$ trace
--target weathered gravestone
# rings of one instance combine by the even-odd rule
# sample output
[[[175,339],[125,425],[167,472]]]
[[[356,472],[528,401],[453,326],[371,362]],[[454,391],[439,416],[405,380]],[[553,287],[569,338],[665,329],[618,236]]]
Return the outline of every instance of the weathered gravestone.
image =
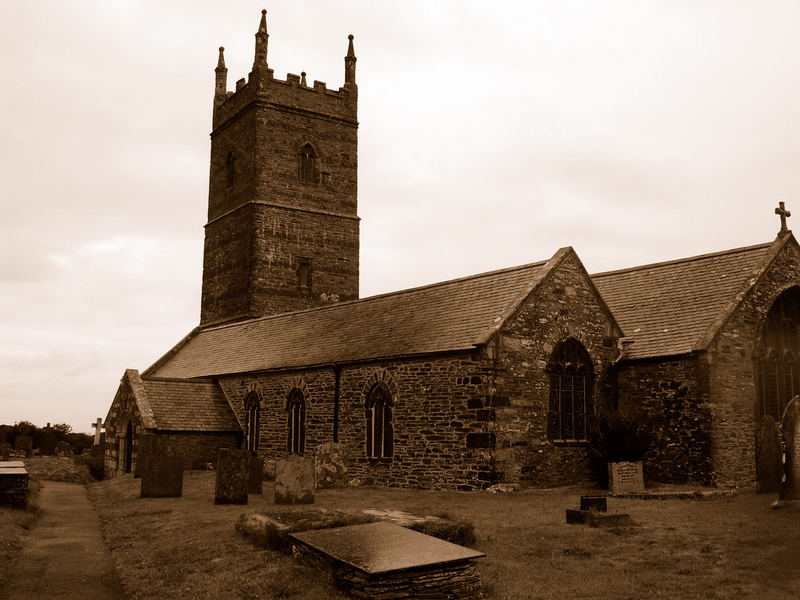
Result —
[[[781,428],[785,446],[784,479],[779,496],[781,500],[800,500],[800,396],[795,396],[789,403],[784,411]]]
[[[30,457],[32,453],[33,447],[33,437],[25,435],[20,435],[15,438],[15,446],[16,450],[25,452],[25,457]]]
[[[176,455],[166,439],[151,435],[143,435],[140,441],[136,467],[140,467],[141,479],[140,497],[182,497],[183,463],[182,457]]]
[[[3,442],[0,446],[0,460],[4,461],[8,461],[10,456],[10,446],[7,442]]]
[[[306,504],[314,502],[314,460],[294,454],[284,459],[277,461],[276,466],[274,504]]]
[[[645,490],[643,475],[642,462],[613,462],[608,464],[609,480],[609,484],[612,494],[629,493],[639,493]]]
[[[249,450],[241,450],[221,448],[218,452],[215,492],[215,504],[248,504],[248,490],[250,474],[251,454]]]
[[[580,499],[580,510],[592,510],[600,512],[607,512],[607,500],[606,496],[583,495]]]
[[[756,431],[755,441],[756,447],[756,459],[757,493],[761,494],[779,492],[783,473],[782,457],[783,449],[779,425],[771,415],[764,415],[761,420]]]
[[[344,445],[339,443],[330,442],[318,445],[315,450],[314,461],[315,476],[316,488],[322,489],[346,487],[348,470]]]
[[[263,491],[264,465],[263,460],[257,455],[251,457],[249,468],[248,490],[248,494],[260,495]]]

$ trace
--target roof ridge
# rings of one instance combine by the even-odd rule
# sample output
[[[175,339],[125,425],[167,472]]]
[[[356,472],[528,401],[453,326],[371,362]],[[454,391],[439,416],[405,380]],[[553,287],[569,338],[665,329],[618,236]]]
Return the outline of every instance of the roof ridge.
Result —
[[[600,272],[590,275],[591,278],[602,277],[651,268],[695,261],[713,257],[739,253],[752,250],[764,248],[771,246],[773,242],[764,243],[730,249],[666,261],[651,263],[620,269]]]
[[[224,329],[250,323],[286,317],[299,314],[328,310],[344,306],[366,302],[379,299],[462,282],[507,272],[515,271],[533,267],[540,267],[547,264],[548,260],[534,262],[461,277],[419,286],[375,295],[331,304],[248,319],[200,328],[200,332]]]
[[[152,376],[141,377],[142,382],[173,382],[180,383],[203,384],[213,384],[217,383],[213,377],[198,377],[186,378],[174,377]]]

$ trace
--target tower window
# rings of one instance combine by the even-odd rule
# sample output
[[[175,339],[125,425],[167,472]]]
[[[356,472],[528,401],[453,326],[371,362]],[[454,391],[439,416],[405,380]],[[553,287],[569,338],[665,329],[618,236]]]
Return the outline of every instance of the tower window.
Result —
[[[310,290],[312,285],[312,278],[311,259],[303,258],[298,260],[297,277],[298,287],[303,290]]]
[[[306,184],[318,184],[320,180],[319,164],[317,155],[313,147],[310,143],[306,143],[301,149],[298,158],[298,177],[300,182]]]
[[[229,151],[226,158],[226,187],[230,188],[233,187],[235,180],[235,166],[236,158],[233,152]]]

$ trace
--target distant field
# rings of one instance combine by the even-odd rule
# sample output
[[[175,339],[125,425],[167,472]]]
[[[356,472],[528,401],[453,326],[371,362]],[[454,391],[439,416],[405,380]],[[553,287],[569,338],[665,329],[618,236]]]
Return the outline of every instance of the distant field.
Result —
[[[609,531],[565,524],[565,508],[577,508],[580,494],[591,491],[573,488],[499,494],[373,489],[356,489],[318,491],[315,507],[340,510],[368,508],[399,509],[418,514],[446,514],[475,523],[478,540],[474,547],[488,554],[479,564],[486,599],[558,598],[563,599],[706,599],[711,598],[796,599],[800,588],[800,505],[776,511],[769,507],[776,495],[758,496],[749,493],[703,501],[609,500],[609,510],[632,514],[634,526]],[[325,576],[301,565],[282,553],[257,549],[234,533],[234,522],[241,512],[277,512],[297,509],[272,505],[272,485],[265,483],[264,497],[252,496],[248,506],[214,506],[213,501],[214,472],[186,472],[184,482],[184,497],[175,499],[139,499],[139,480],[128,477],[89,485],[91,497],[102,513],[105,534],[121,577],[132,599],[194,598],[287,598],[308,599],[341,598],[329,585]]]

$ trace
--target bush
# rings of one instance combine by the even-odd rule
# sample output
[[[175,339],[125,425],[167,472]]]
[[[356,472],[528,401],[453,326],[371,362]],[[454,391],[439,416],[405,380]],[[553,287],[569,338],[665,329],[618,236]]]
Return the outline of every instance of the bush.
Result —
[[[85,452],[72,458],[76,466],[84,465],[95,480],[100,481],[104,479],[104,457],[101,455],[93,455]]]
[[[599,487],[608,488],[608,462],[635,462],[643,460],[651,442],[651,436],[645,416],[641,413],[629,413],[617,411],[610,411],[600,415],[589,431],[589,442],[587,447],[591,469]]]

